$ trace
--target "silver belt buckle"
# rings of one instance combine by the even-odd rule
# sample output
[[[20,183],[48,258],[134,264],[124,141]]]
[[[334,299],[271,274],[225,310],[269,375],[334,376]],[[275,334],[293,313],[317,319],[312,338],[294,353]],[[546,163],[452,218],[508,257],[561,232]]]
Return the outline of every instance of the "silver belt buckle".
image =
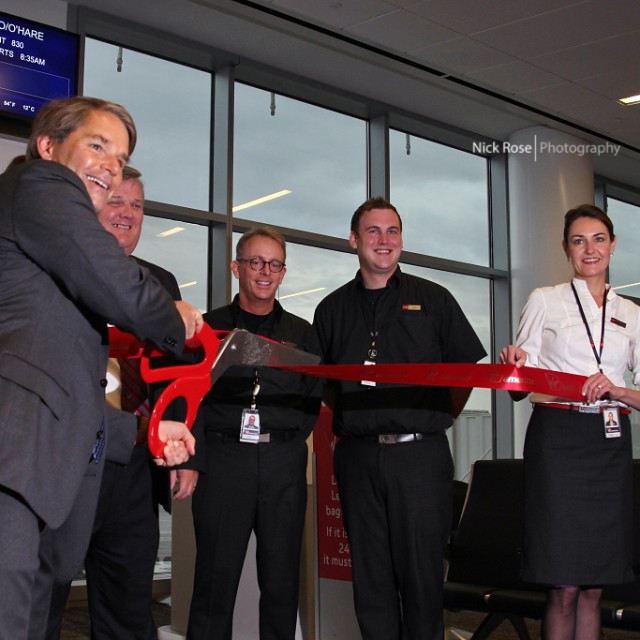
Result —
[[[578,408],[578,412],[580,413],[595,414],[600,414],[602,411],[601,407],[597,405],[580,405]]]
[[[422,439],[422,434],[418,433],[414,433],[410,434],[382,434],[378,435],[378,444],[395,444],[400,443],[417,441]]]

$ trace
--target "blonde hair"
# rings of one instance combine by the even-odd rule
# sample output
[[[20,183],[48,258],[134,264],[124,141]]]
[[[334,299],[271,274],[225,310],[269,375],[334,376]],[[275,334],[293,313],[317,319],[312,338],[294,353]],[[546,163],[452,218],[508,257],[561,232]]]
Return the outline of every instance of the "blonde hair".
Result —
[[[252,237],[264,237],[272,239],[279,244],[283,252],[283,261],[286,261],[286,242],[283,236],[279,232],[272,228],[267,226],[251,228],[241,236],[236,246],[236,259],[244,257],[241,255],[246,244]]]

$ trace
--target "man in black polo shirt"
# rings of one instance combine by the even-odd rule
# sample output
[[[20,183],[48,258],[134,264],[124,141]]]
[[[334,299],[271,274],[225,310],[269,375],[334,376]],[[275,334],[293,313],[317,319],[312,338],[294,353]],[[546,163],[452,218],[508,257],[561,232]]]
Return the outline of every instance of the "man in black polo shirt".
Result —
[[[330,381],[329,394],[334,406],[333,430],[340,438],[335,448],[334,461],[345,525],[351,545],[355,610],[364,640],[441,640],[444,632],[442,594],[444,553],[451,522],[453,463],[445,431],[463,409],[471,389],[384,384],[364,380],[360,382]],[[398,265],[402,248],[402,221],[394,206],[382,198],[372,198],[361,205],[352,216],[350,242],[358,256],[360,268],[354,279],[328,296],[317,307],[314,322],[326,364],[476,362],[487,354],[451,293],[433,282],[402,273]]]
[[[300,555],[307,494],[306,472],[307,452],[306,440],[316,421],[320,405],[321,383],[316,379],[265,367],[231,366],[203,399],[194,428],[199,437],[198,454],[206,458],[193,498],[192,505],[197,551],[194,582],[187,635],[188,640],[231,640],[234,605],[250,534],[255,531],[257,573],[260,586],[259,628],[261,640],[294,640],[297,620]],[[286,248],[284,238],[273,229],[263,227],[247,231],[238,242],[231,270],[239,282],[239,292],[231,304],[204,314],[205,321],[216,330],[243,329],[315,354],[320,353],[314,331],[308,322],[284,310],[275,297],[285,274]]]

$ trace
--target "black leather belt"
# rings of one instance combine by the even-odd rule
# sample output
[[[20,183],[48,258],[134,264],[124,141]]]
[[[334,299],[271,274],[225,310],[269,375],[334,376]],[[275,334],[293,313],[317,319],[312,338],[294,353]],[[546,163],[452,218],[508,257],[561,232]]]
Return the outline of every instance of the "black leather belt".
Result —
[[[365,440],[377,442],[379,444],[396,444],[420,441],[431,436],[446,435],[444,430],[424,433],[399,433],[389,434],[367,435],[352,435],[342,436],[342,439],[346,439]]]

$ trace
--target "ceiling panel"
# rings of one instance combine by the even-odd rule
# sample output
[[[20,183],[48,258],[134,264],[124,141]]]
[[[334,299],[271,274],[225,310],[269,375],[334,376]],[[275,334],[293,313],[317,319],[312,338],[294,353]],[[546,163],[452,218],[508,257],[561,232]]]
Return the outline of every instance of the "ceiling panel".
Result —
[[[414,59],[420,60],[431,66],[447,72],[462,74],[468,74],[482,69],[505,65],[513,61],[513,57],[505,53],[468,38],[459,37],[439,44],[411,51],[410,55]]]
[[[560,8],[585,4],[575,0],[529,0],[525,1],[503,0],[486,0],[482,1],[456,0],[416,0],[403,3],[405,10],[415,13],[465,35],[470,35],[504,25],[508,25],[543,14],[556,11]]]
[[[566,84],[566,79],[523,61],[516,61],[508,64],[481,69],[467,73],[468,77],[486,86],[492,87],[506,94],[518,95],[524,92],[560,84]]]
[[[351,26],[347,29],[348,33],[362,37],[383,47],[397,52],[404,53],[430,45],[458,38],[457,33],[420,17],[401,10],[397,10],[390,13]]]
[[[631,71],[640,69],[640,30],[634,32],[568,49],[558,51],[545,55],[530,58],[529,62],[535,65],[549,70],[568,79],[579,79],[599,75],[617,73],[623,71]]]
[[[474,38],[486,44],[507,52],[519,58],[525,59],[551,52],[576,47],[637,30],[640,8],[637,3],[626,0],[592,0],[585,3],[562,8],[530,18],[472,34]]]

